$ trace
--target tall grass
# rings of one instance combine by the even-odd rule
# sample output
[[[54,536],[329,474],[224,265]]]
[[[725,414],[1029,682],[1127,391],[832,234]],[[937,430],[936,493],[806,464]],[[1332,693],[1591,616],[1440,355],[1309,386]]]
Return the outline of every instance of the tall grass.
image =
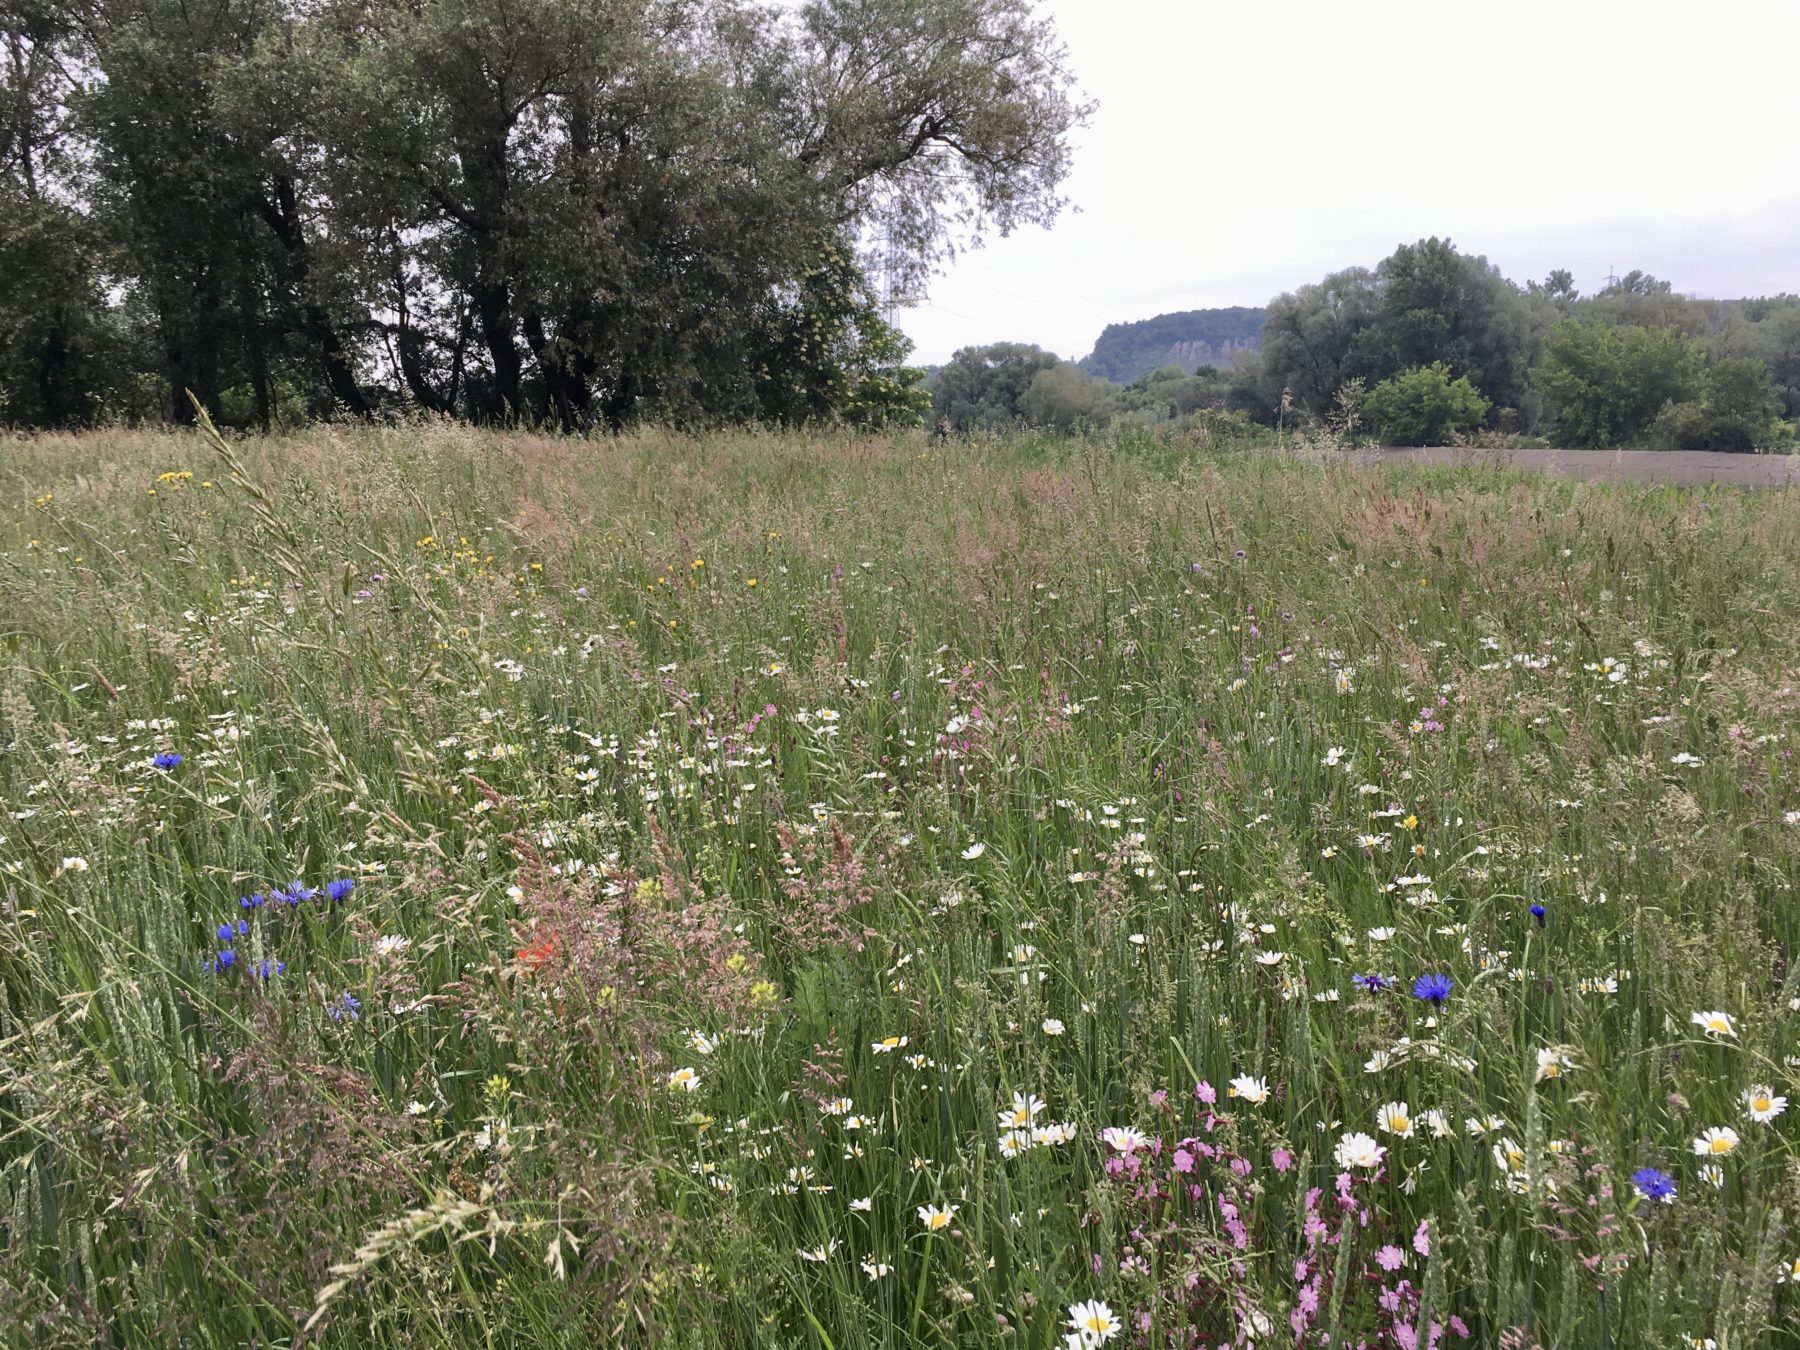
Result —
[[[1598,486],[1469,469],[1369,470],[1259,452],[1021,438],[945,448],[906,438],[645,435],[591,444],[420,425],[234,443],[130,432],[6,442],[0,480],[0,805],[0,1329],[27,1346],[1063,1345],[1073,1304],[1102,1300],[1119,1345],[1326,1344],[1612,1346],[1791,1343],[1799,1252],[1793,1113],[1747,1104],[1793,1081],[1800,798],[1792,756],[1800,687],[1800,508],[1791,496]],[[1424,974],[1453,981],[1440,1007],[1412,994]]]

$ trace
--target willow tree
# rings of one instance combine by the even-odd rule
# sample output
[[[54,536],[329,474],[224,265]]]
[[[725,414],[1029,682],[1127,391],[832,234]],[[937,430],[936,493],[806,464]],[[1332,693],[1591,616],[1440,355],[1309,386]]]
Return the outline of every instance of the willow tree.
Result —
[[[333,194],[343,235],[364,238],[381,257],[382,290],[368,300],[386,319],[396,366],[415,399],[501,421],[531,415],[617,424],[647,409],[665,417],[787,416],[792,407],[794,351],[855,353],[859,333],[883,341],[862,269],[836,265],[841,250],[859,257],[872,244],[916,270],[987,230],[1054,218],[1068,161],[1067,135],[1083,115],[1052,31],[1017,0],[817,0],[797,12],[720,0],[341,0],[321,14],[320,35],[339,50],[330,137],[342,177]]]
[[[83,35],[74,15],[49,0],[9,0],[0,10],[0,424],[81,425],[113,410],[120,361],[120,332],[103,299],[108,277],[105,241],[81,206],[89,180],[72,109],[82,90]]]
[[[1069,161],[1068,135],[1084,116],[1052,28],[1014,0],[554,0],[11,0],[0,131],[0,251],[42,285],[0,284],[0,361],[38,420],[78,420],[65,371],[81,305],[130,338],[123,383],[160,385],[166,415],[185,420],[190,390],[218,417],[266,423],[284,411],[367,413],[396,402],[490,421],[620,425],[633,418],[806,420],[917,406],[904,379],[888,379],[905,348],[876,305],[869,262],[900,286],[988,232],[1055,218]],[[74,167],[54,192],[32,187],[53,123]]]

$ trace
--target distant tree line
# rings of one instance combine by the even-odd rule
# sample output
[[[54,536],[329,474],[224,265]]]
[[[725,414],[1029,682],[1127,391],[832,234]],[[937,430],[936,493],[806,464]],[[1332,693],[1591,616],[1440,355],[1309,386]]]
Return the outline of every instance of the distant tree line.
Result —
[[[1023,0],[252,0],[4,0],[0,85],[0,424],[73,427],[111,418],[191,420],[190,389],[217,420],[243,425],[410,408],[491,422],[617,427],[638,418],[680,421],[918,418],[924,401],[902,337],[883,320],[865,261],[878,250],[887,285],[909,286],[948,249],[1058,214],[1071,129],[1086,118],[1054,30]]]
[[[1375,438],[1390,444],[1443,444],[1484,434],[1538,436],[1569,447],[1637,447],[1736,451],[1785,449],[1800,413],[1800,295],[1729,301],[1689,300],[1655,277],[1635,271],[1584,298],[1565,270],[1519,288],[1482,257],[1461,253],[1447,240],[1432,238],[1401,247],[1374,268],[1352,267],[1275,298],[1266,309],[1259,354],[1236,352],[1231,368],[1162,369],[1123,385],[1104,383],[1036,348],[1004,343],[959,351],[932,379],[934,410],[965,431],[1028,423],[1065,428],[1132,421],[1229,427],[1327,425],[1351,439]],[[1153,324],[1143,330],[1155,341],[1167,336]]]

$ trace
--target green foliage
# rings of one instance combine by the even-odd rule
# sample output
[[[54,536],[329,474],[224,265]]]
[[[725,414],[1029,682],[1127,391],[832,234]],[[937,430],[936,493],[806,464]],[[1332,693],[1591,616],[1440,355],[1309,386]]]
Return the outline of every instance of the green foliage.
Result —
[[[1452,379],[1447,364],[1438,362],[1405,371],[1374,386],[1361,401],[1356,413],[1388,446],[1444,446],[1484,424],[1490,406],[1465,376]]]
[[[1535,359],[1537,342],[1527,306],[1517,288],[1483,257],[1460,254],[1448,240],[1433,238],[1400,247],[1377,268],[1380,310],[1363,342],[1366,377],[1378,379],[1429,363],[1442,362],[1459,377],[1466,377],[1493,406],[1517,406],[1526,391],[1528,372]]]
[[[1780,421],[1783,408],[1768,367],[1760,360],[1742,358],[1716,361],[1708,367],[1703,378],[1702,401],[1709,423],[1710,449],[1737,452],[1770,448],[1791,438],[1791,430]]]
[[[1435,237],[1400,247],[1372,271],[1353,267],[1272,301],[1262,343],[1269,380],[1289,389],[1296,403],[1316,419],[1328,416],[1343,382],[1358,377],[1371,387],[1404,371],[1442,361],[1456,377],[1465,377],[1494,407],[1516,407],[1527,397],[1529,369],[1536,358],[1541,329],[1529,300],[1482,257],[1461,254],[1450,242]]]
[[[1327,420],[1333,431],[1347,442],[1354,444],[1367,419],[1365,411],[1368,393],[1365,383],[1359,376],[1340,384],[1334,399],[1334,406]]]
[[[1556,327],[1546,339],[1540,382],[1553,407],[1557,438],[1570,447],[1609,448],[1641,442],[1664,404],[1694,401],[1700,389],[1701,353],[1691,341],[1674,329],[1609,325],[1568,320]]]
[[[1768,369],[1775,392],[1782,404],[1782,415],[1789,420],[1800,419],[1800,298],[1782,297],[1775,300],[1745,303],[1744,354],[1760,360]]]
[[[191,418],[190,389],[210,413],[267,427],[280,416],[415,410],[575,429],[655,421],[887,419],[917,410],[890,333],[869,305],[858,244],[878,239],[890,280],[917,279],[945,250],[1059,214],[1070,131],[1087,117],[1053,28],[1024,0],[814,0],[791,11],[727,0],[329,0],[311,7],[242,0],[195,8],[167,0],[35,0],[9,22],[8,98],[0,109],[0,171],[14,253],[37,237],[13,201],[60,202],[83,224],[78,285],[62,286],[69,259],[27,258],[70,302],[58,311],[0,294],[0,373],[14,419],[77,422],[105,399],[71,386],[159,383],[168,418]],[[100,349],[81,335],[104,326],[130,332],[94,379],[70,372]]]
[[[1033,344],[998,343],[958,350],[936,374],[931,387],[933,415],[947,418],[957,431],[1002,430],[1016,425],[1026,417],[1023,401],[1039,374],[1059,365],[1058,358]]]
[[[0,425],[83,426],[122,409],[125,393],[116,386],[125,365],[125,338],[117,317],[105,303],[92,231],[78,214],[54,201],[28,196],[0,181]]]
[[[801,279],[794,302],[774,305],[750,356],[760,374],[754,414],[762,421],[791,425],[825,422],[838,418],[869,428],[921,424],[930,399],[918,385],[924,373],[903,366],[911,341],[884,320],[869,287],[849,248],[834,241],[821,248],[819,260]]]
[[[1153,372],[1128,386],[1113,391],[1108,402],[1114,413],[1147,423],[1172,422],[1206,408],[1223,406],[1235,375],[1213,366],[1202,366],[1191,375],[1179,367],[1169,366]]]
[[[1020,417],[1029,425],[1051,428],[1068,435],[1079,428],[1093,427],[1104,420],[1102,412],[1106,399],[1106,386],[1088,378],[1075,367],[1065,362],[1037,371],[1018,403]]]
[[[1146,320],[1108,324],[1097,339],[1093,351],[1078,364],[1084,374],[1119,384],[1132,384],[1170,361],[1189,368],[1203,364],[1198,354],[1190,360],[1176,360],[1175,351],[1197,351],[1203,343],[1210,351],[1208,365],[1227,366],[1232,352],[1256,349],[1266,316],[1263,308],[1231,307],[1162,314]]]
[[[1343,270],[1271,301],[1263,335],[1261,368],[1264,383],[1277,395],[1285,387],[1300,408],[1321,416],[1330,408],[1340,386],[1350,378],[1380,379],[1370,358],[1368,334],[1380,311],[1380,293],[1377,275],[1364,267]]]
[[[1535,299],[1539,299],[1547,303],[1561,315],[1566,316],[1580,296],[1572,274],[1566,269],[1553,269],[1542,282],[1534,281],[1527,282],[1527,293]]]
[[[1782,407],[1767,366],[1759,360],[1740,358],[1713,362],[1703,374],[1699,401],[1665,404],[1651,426],[1649,441],[1658,448],[1742,453],[1783,448],[1793,439],[1793,429],[1781,420]]]
[[[862,317],[854,377],[844,402],[842,416],[848,424],[868,430],[899,430],[924,424],[931,410],[931,396],[923,386],[925,370],[904,364],[912,346],[910,340],[882,319],[872,308]]]
[[[1588,297],[1561,308],[1563,316],[1589,322],[1628,326],[1672,328],[1693,339],[1702,340],[1718,326],[1723,317],[1721,302],[1691,300],[1673,290],[1671,283],[1635,270]]]

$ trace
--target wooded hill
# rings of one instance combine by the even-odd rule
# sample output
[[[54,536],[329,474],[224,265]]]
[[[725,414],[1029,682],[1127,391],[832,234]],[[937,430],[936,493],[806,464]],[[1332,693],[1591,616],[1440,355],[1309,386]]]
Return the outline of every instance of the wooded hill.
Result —
[[[1090,377],[1128,385],[1163,367],[1173,365],[1189,370],[1206,365],[1228,368],[1234,351],[1259,351],[1266,312],[1263,308],[1241,306],[1166,313],[1140,321],[1109,324],[1102,332],[1092,351],[1077,367]]]

